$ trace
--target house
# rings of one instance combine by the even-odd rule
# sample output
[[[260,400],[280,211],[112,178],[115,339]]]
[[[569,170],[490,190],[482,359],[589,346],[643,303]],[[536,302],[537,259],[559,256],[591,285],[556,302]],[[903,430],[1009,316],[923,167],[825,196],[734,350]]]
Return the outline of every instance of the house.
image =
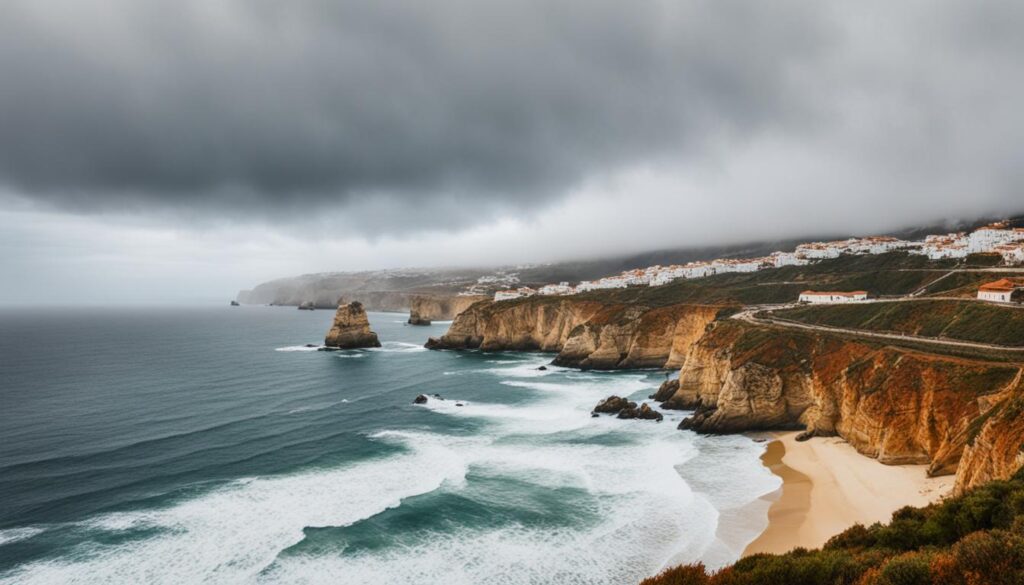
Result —
[[[977,295],[978,300],[1009,303],[1015,300],[1015,294],[1019,296],[1018,291],[1023,290],[1020,285],[1008,279],[1004,278],[999,280],[981,285],[979,288]]]
[[[804,265],[808,264],[808,260],[801,255],[794,253],[778,251],[773,253],[772,253],[769,259],[770,264],[776,267],[795,265]]]
[[[500,290],[495,292],[494,297],[495,302],[514,299],[536,295],[537,291],[529,287],[519,287],[521,288],[506,290]]]
[[[812,291],[808,290],[800,293],[799,298],[800,303],[820,304],[831,303],[843,303],[857,301],[862,301],[867,299],[867,291],[832,292]]]
[[[538,294],[543,295],[572,295],[575,291],[574,287],[570,286],[568,282],[563,281],[558,284],[550,284],[542,286],[538,291]]]

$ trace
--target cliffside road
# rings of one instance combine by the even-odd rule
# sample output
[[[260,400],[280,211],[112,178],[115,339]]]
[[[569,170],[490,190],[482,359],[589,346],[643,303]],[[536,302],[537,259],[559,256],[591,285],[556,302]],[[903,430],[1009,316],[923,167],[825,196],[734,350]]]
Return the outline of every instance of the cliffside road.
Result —
[[[983,343],[952,340],[906,334],[877,332],[858,329],[809,324],[773,317],[758,317],[758,313],[770,313],[775,311],[799,306],[795,303],[783,305],[770,305],[749,307],[730,317],[755,324],[813,331],[829,332],[876,339],[910,342],[942,346],[953,348],[965,348],[1014,353],[1024,355],[1024,347],[1014,347]],[[903,299],[909,301],[917,299]]]

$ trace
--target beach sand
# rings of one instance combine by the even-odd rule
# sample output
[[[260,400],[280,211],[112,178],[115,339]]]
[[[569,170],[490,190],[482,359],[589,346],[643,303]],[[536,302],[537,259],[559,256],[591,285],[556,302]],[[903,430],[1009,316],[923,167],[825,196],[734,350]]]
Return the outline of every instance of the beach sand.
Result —
[[[814,438],[804,442],[796,442],[797,432],[776,433],[761,460],[784,481],[781,490],[767,497],[774,499],[768,513],[769,523],[768,528],[745,549],[744,556],[760,552],[781,553],[797,547],[818,548],[834,535],[857,523],[868,525],[889,520],[892,512],[904,506],[924,506],[950,493],[954,482],[953,476],[930,478],[926,475],[927,465],[886,465],[856,452],[854,448],[838,437]]]

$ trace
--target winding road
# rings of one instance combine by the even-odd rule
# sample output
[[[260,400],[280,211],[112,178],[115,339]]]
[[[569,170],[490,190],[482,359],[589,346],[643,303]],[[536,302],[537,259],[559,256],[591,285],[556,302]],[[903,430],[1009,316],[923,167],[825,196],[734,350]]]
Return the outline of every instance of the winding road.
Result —
[[[1024,355],[1024,347],[955,340],[899,333],[891,333],[804,323],[772,316],[775,311],[798,307],[799,303],[769,305],[752,305],[731,316],[731,318],[754,324],[832,333],[836,333],[877,339],[919,343],[956,348],[978,349]],[[937,300],[947,300],[987,302],[957,297],[934,297],[922,298],[909,296],[890,299],[875,299],[858,303],[899,302],[907,302]],[[1011,307],[1024,310],[1024,307]]]

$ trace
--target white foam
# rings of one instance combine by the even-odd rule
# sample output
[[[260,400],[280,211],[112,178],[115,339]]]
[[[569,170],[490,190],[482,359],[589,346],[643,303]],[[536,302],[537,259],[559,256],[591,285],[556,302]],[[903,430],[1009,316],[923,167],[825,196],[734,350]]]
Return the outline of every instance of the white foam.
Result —
[[[289,346],[276,348],[275,351],[282,352],[305,352],[318,351],[320,348],[320,346],[308,347],[304,345],[299,346]]]
[[[0,530],[0,546],[27,539],[44,532],[44,528],[34,527],[19,527],[4,530]]]
[[[8,584],[57,583],[245,583],[254,581],[261,569],[271,563],[280,551],[302,540],[304,526],[344,526],[400,504],[402,498],[435,490],[446,481],[461,482],[467,469],[459,458],[436,443],[417,442],[410,453],[344,468],[279,477],[239,480],[214,492],[163,510],[107,514],[86,522],[87,527],[111,532],[146,527],[163,531],[156,537],[113,547],[92,544],[62,562],[35,561],[0,580]]]
[[[658,381],[645,374],[581,374],[549,369],[541,379],[525,374],[540,358],[505,362],[507,391],[529,393],[528,399],[516,404],[431,398],[424,407],[444,416],[476,418],[485,422],[485,432],[468,436],[405,430],[378,431],[370,439],[403,446],[402,454],[339,468],[280,477],[244,479],[164,510],[107,514],[90,520],[87,527],[113,532],[148,527],[159,530],[156,537],[117,546],[88,545],[90,549],[70,551],[61,561],[38,561],[2,579],[0,583],[215,583],[477,584],[603,584],[636,582],[667,564],[702,560],[716,567],[735,558],[764,525],[766,509],[747,509],[759,496],[776,488],[779,481],[757,461],[763,447],[741,437],[702,438],[675,430],[679,412],[665,410],[666,422],[626,421],[607,416],[591,418],[589,412],[597,400],[613,393],[625,396],[654,389]],[[534,526],[513,522],[435,533],[429,540],[367,550],[279,554],[302,539],[304,527],[349,525],[399,505],[403,498],[435,491],[450,492],[482,502],[508,494],[492,494],[466,477],[471,469],[475,475],[526,482],[539,492],[571,487],[591,513],[586,521],[568,525]]]
[[[392,341],[385,341],[380,348],[369,348],[368,351],[391,353],[413,353],[425,351],[429,351],[422,345],[404,342]]]

